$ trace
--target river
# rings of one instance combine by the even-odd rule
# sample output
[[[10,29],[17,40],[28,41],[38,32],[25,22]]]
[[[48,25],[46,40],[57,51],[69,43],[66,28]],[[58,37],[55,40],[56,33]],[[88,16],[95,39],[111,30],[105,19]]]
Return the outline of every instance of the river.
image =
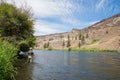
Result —
[[[35,55],[34,58],[33,63],[29,64],[26,63],[24,67],[22,69],[24,70],[20,70],[18,73],[21,75],[17,76],[18,79],[16,80],[120,80],[120,53],[102,52],[97,52],[92,53],[88,52],[77,52],[59,51],[52,51],[38,50],[34,50]]]

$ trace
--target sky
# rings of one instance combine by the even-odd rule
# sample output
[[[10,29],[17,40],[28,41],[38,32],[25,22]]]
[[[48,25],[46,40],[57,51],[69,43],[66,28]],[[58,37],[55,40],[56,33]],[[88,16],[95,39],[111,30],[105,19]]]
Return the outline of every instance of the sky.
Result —
[[[106,18],[108,18],[116,14],[120,13],[120,0],[14,0],[14,1],[18,7],[22,5],[20,4],[25,5],[26,3],[28,7],[31,7],[31,10],[34,15],[33,16],[35,20],[34,25],[34,31],[35,29],[34,35],[36,36],[52,34],[57,33],[68,32],[72,30],[74,28],[78,29],[82,29],[100,21]],[[7,1],[11,3],[12,0],[9,0]]]

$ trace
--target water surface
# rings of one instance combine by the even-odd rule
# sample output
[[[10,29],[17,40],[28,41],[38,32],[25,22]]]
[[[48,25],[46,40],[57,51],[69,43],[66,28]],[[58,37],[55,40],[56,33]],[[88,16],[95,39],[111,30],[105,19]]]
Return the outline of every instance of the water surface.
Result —
[[[32,79],[35,80],[120,80],[120,53],[94,53],[76,52],[58,51],[45,51],[35,50],[35,56],[33,64],[34,65],[32,69]]]

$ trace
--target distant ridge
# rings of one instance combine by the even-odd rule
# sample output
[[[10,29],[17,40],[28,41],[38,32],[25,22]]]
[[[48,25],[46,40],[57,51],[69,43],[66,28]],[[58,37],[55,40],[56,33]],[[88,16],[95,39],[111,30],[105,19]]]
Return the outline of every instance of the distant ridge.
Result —
[[[89,49],[94,48],[98,49],[115,50],[119,51],[120,49],[120,14],[116,14],[118,15],[115,15],[109,18],[105,19],[102,20],[94,24],[83,29],[77,29],[73,28],[70,32],[60,33],[53,34],[42,36],[37,37],[36,44],[37,42],[36,48],[39,49],[46,49],[45,46],[48,42],[49,44],[50,45],[46,48],[59,49],[64,49],[73,48],[77,48],[84,49],[82,48]],[[68,46],[68,40],[70,40],[69,42],[70,46],[68,48],[67,44]],[[68,38],[69,35],[69,39]]]

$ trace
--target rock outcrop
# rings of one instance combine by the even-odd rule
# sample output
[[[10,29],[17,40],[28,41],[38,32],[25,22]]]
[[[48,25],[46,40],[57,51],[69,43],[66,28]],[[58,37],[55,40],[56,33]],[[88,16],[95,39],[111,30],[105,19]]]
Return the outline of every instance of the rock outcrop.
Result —
[[[39,49],[51,48],[52,49],[59,49],[76,48],[87,48],[85,49],[92,48],[100,49],[115,50],[120,50],[120,14],[118,14],[114,16],[103,20],[97,23],[86,28],[80,30],[78,29],[72,29],[72,31],[64,33],[60,33],[47,35],[43,36],[38,36],[36,42],[36,48]]]

